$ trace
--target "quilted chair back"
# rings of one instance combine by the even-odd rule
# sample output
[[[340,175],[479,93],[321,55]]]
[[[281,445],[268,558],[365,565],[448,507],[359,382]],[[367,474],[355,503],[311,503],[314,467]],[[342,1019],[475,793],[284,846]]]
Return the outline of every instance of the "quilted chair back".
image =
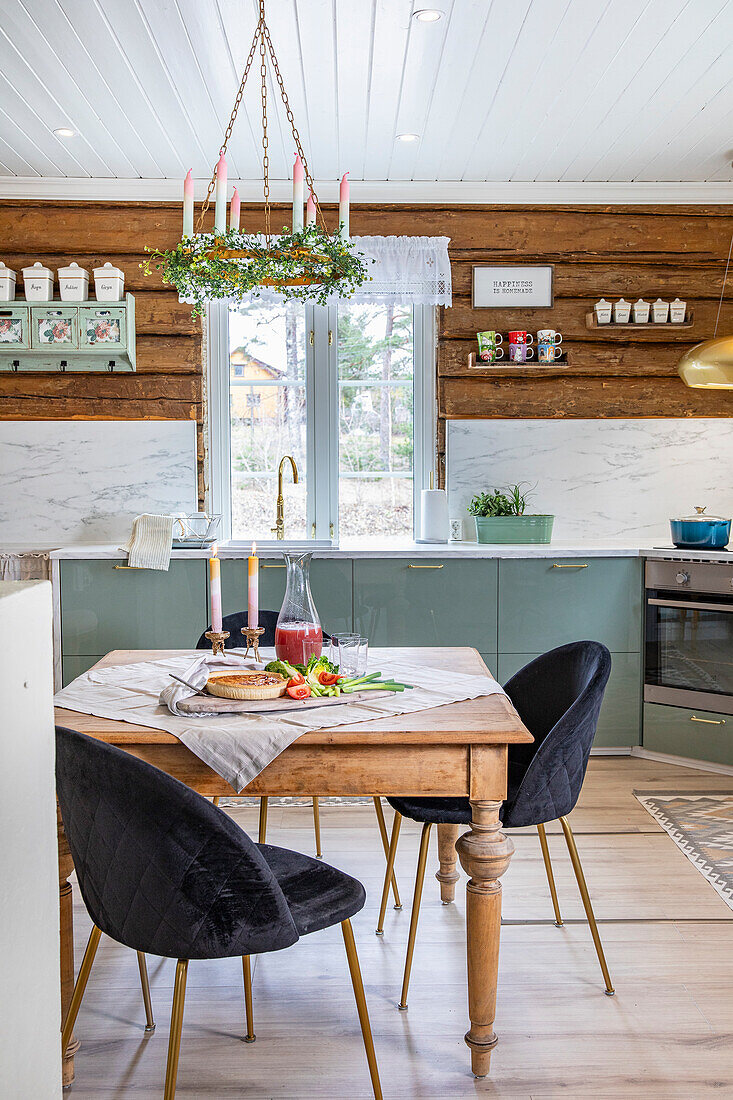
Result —
[[[74,731],[56,727],[56,772],[58,800],[83,899],[94,923],[114,940],[145,953],[176,958],[199,959],[244,955],[289,947],[299,936],[281,888],[256,845],[228,816],[188,787],[158,769],[117,748]]]
[[[520,670],[504,686],[509,697],[535,739],[532,745],[510,746],[509,761],[509,794],[501,817],[507,827],[534,825],[554,820],[570,812],[576,804],[581,789],[611,667],[611,656],[605,645],[592,641],[581,641],[565,645],[543,654]]]
[[[232,648],[246,646],[246,640],[241,633],[242,627],[246,627],[248,623],[248,613],[244,611],[231,614],[223,617],[222,625],[224,631],[229,631],[230,637],[225,640],[225,648]],[[260,638],[259,643],[260,647],[273,647],[275,643],[275,630],[279,612],[268,610],[259,610],[259,626],[264,627],[264,633]],[[195,648],[211,650],[212,646],[211,641],[205,637],[205,631],[198,640]],[[330,641],[330,636],[324,632],[323,637],[324,645]]]

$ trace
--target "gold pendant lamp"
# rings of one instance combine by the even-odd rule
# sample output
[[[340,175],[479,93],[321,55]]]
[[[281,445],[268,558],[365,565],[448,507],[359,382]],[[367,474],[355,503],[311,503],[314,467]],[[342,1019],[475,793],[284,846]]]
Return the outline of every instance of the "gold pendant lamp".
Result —
[[[733,389],[733,335],[717,337],[718,325],[733,248],[733,235],[732,237],[722,285],[713,338],[695,346],[685,353],[678,364],[678,373],[687,386],[693,388]]]

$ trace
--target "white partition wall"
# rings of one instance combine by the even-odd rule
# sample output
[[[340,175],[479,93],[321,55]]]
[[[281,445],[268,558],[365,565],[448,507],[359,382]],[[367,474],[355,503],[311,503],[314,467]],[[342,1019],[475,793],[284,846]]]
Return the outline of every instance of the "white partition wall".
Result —
[[[58,870],[56,828],[52,686],[51,584],[47,582],[0,582],[0,696],[2,700],[2,722],[0,726],[0,829],[3,840],[0,855],[0,1062],[8,1096],[54,1100],[61,1097]]]

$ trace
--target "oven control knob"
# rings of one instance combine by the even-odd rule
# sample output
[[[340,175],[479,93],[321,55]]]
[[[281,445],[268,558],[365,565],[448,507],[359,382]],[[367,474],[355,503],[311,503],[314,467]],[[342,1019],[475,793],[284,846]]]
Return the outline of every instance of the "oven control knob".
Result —
[[[685,584],[689,583],[690,577],[689,573],[685,571],[679,571],[676,575],[676,580],[678,584]]]

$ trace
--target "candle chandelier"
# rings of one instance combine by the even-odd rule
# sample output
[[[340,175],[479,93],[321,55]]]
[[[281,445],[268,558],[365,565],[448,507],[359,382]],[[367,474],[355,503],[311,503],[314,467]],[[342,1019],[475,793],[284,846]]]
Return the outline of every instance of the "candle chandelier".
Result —
[[[332,293],[347,297],[368,279],[366,262],[350,243],[348,220],[348,182],[342,178],[338,234],[329,235],[287,95],[265,16],[265,0],[259,0],[259,15],[248,57],[212,177],[194,231],[193,222],[193,184],[190,171],[184,185],[183,237],[175,248],[167,250],[146,248],[150,255],[141,266],[147,275],[153,267],[160,271],[164,282],[174,285],[184,299],[193,304],[193,315],[200,313],[209,299],[237,299],[269,287],[286,298],[308,299],[324,304]],[[249,234],[239,231],[240,201],[236,188],[231,200],[229,229],[226,223],[227,189],[226,152],[256,52],[260,59],[264,229],[263,234]],[[293,226],[273,235],[269,182],[268,93],[267,86],[268,56],[292,132],[296,153],[293,177]],[[206,233],[202,228],[214,194],[215,202],[214,230]],[[303,223],[304,181],[309,189],[307,223]]]

